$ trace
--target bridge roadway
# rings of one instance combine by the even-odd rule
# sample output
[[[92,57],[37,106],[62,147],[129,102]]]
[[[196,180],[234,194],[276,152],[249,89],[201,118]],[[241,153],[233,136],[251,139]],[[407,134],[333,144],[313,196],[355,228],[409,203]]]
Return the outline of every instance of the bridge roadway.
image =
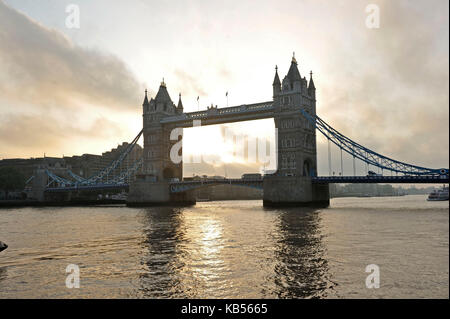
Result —
[[[449,183],[449,179],[448,175],[443,175],[439,176],[435,175],[423,175],[421,176],[320,176],[312,178],[312,183],[319,184],[342,183],[404,183],[409,184],[422,183],[432,184],[445,183]],[[223,184],[226,184],[251,187],[262,189],[263,187],[263,178],[257,179],[212,179],[193,181],[185,181],[173,182],[170,184],[171,192],[175,193],[201,187]]]
[[[225,179],[211,179],[192,181],[184,181],[174,182],[170,183],[170,191],[173,193],[177,193],[182,192],[193,189],[202,187],[209,186],[224,184],[242,186],[250,187],[259,189],[263,189],[263,178],[258,178],[252,179],[248,178],[244,179],[229,179],[223,178]]]
[[[320,176],[312,178],[312,183],[319,184],[344,183],[399,183],[414,184],[418,183],[425,184],[445,184],[449,183],[449,179],[448,175],[421,175],[417,176]],[[259,189],[263,189],[263,178],[227,179],[211,179],[192,181],[179,181],[170,183],[170,192],[177,193],[197,188],[216,185],[225,184],[250,187]],[[119,190],[121,189],[128,190],[129,185],[125,183],[120,184],[109,184],[83,185],[63,187],[46,188],[45,192],[59,192],[99,190]]]
[[[417,183],[424,184],[449,183],[449,175],[413,175],[409,176],[403,175],[401,176],[323,176],[313,177],[312,182],[317,184],[344,183],[402,183],[413,184]]]

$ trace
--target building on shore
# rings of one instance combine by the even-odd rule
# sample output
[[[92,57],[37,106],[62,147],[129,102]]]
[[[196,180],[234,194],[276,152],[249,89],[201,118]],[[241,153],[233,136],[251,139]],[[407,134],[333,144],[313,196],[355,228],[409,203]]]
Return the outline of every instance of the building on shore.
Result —
[[[57,168],[68,168],[74,173],[84,178],[89,178],[108,166],[123,153],[129,145],[129,142],[124,142],[116,147],[99,155],[93,154],[88,154],[58,157],[48,157],[30,158],[26,159],[22,158],[13,158],[0,160],[0,168],[6,167],[20,170],[24,176],[26,180],[32,176],[35,169],[40,167]],[[136,144],[130,153],[115,170],[112,174],[116,174],[132,166],[136,160],[138,160],[142,157],[143,151],[141,146]]]

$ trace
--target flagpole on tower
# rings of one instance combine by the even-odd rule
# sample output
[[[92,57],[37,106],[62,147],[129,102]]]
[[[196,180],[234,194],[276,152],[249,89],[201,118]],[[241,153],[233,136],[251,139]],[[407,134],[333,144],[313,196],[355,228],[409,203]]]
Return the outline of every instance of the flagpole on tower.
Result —
[[[228,108],[228,90],[226,93],[227,106]]]
[[[198,110],[199,112],[199,95],[197,98]]]

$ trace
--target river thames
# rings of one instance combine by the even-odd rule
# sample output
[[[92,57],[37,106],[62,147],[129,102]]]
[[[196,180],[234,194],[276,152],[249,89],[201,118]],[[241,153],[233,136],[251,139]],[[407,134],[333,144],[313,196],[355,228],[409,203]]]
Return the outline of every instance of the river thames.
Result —
[[[262,207],[262,201],[238,201],[202,202],[187,208],[128,208],[123,206],[95,207],[35,208],[0,209],[0,240],[8,244],[9,248],[0,253],[0,298],[449,298],[449,202],[427,202],[425,195],[412,196],[368,198],[339,198],[331,200],[331,207],[324,209],[267,209]],[[380,274],[380,288],[371,290],[366,287],[366,265],[377,264]],[[80,270],[80,288],[66,288],[66,267],[70,264],[78,265]]]

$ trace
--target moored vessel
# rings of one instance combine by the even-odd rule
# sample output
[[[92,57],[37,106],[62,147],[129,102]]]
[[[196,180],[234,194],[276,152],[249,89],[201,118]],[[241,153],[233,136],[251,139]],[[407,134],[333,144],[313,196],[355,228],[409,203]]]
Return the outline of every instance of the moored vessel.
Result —
[[[449,199],[449,188],[444,186],[442,188],[433,190],[429,195],[427,199],[429,201],[448,201]]]

